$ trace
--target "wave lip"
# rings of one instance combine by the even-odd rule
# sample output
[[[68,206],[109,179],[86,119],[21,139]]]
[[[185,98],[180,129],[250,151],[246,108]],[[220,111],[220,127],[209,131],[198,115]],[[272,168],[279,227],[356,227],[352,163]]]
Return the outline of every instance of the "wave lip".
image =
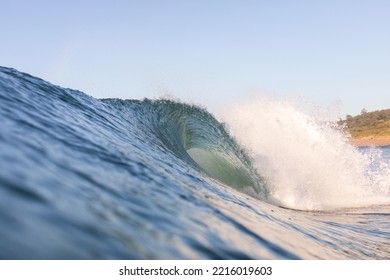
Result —
[[[182,160],[211,177],[225,184],[245,192],[262,199],[266,197],[267,191],[262,179],[256,172],[252,165],[252,162],[246,154],[229,135],[226,131],[224,126],[219,122],[207,111],[199,107],[167,100],[157,100],[153,101],[145,99],[141,104],[146,108],[148,112],[153,112],[150,120],[152,123],[153,131],[163,145]]]

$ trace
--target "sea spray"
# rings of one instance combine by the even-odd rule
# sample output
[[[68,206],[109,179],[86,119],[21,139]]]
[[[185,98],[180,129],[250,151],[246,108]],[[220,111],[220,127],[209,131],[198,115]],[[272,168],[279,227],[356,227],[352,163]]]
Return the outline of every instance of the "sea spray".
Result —
[[[318,210],[375,205],[389,202],[390,170],[389,165],[381,160],[381,153],[375,149],[367,150],[363,152],[349,143],[349,136],[345,133],[333,122],[326,122],[315,113],[304,110],[294,102],[271,97],[261,96],[247,102],[233,105],[221,113],[221,120],[227,123],[231,135],[248,150],[253,159],[255,167],[260,175],[265,178],[270,195],[270,202],[286,207],[304,210]],[[371,167],[375,162],[376,168]]]

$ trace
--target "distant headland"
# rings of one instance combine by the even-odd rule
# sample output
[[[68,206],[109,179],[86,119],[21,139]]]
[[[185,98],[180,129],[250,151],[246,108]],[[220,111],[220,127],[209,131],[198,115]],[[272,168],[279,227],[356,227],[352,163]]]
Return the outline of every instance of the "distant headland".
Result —
[[[390,145],[390,109],[368,112],[364,108],[360,115],[354,116],[347,115],[345,120],[342,120],[341,123],[345,125],[345,129],[350,133],[352,137],[351,142],[353,145],[360,146],[385,146]]]

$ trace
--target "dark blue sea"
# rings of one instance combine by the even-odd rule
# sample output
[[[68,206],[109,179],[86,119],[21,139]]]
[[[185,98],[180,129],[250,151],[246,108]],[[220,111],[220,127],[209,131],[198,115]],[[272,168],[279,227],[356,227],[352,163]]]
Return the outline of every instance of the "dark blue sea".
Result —
[[[0,67],[0,259],[390,259],[390,148],[354,147],[348,143],[348,137],[333,125],[309,117],[306,112],[287,103],[262,99],[246,105],[237,105],[216,116],[199,106],[166,99],[148,100],[97,99],[79,91],[60,87],[43,80],[10,68]]]

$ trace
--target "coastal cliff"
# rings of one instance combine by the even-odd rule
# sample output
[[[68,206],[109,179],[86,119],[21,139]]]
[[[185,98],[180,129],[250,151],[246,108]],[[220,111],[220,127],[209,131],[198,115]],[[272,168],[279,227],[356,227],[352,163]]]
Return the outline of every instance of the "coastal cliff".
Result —
[[[356,116],[347,116],[346,119],[341,121],[347,131],[351,134],[352,138],[351,142],[355,145],[360,146],[383,146],[390,145],[390,109],[386,109],[384,110],[375,111],[371,112],[367,112],[363,109],[361,114]]]

